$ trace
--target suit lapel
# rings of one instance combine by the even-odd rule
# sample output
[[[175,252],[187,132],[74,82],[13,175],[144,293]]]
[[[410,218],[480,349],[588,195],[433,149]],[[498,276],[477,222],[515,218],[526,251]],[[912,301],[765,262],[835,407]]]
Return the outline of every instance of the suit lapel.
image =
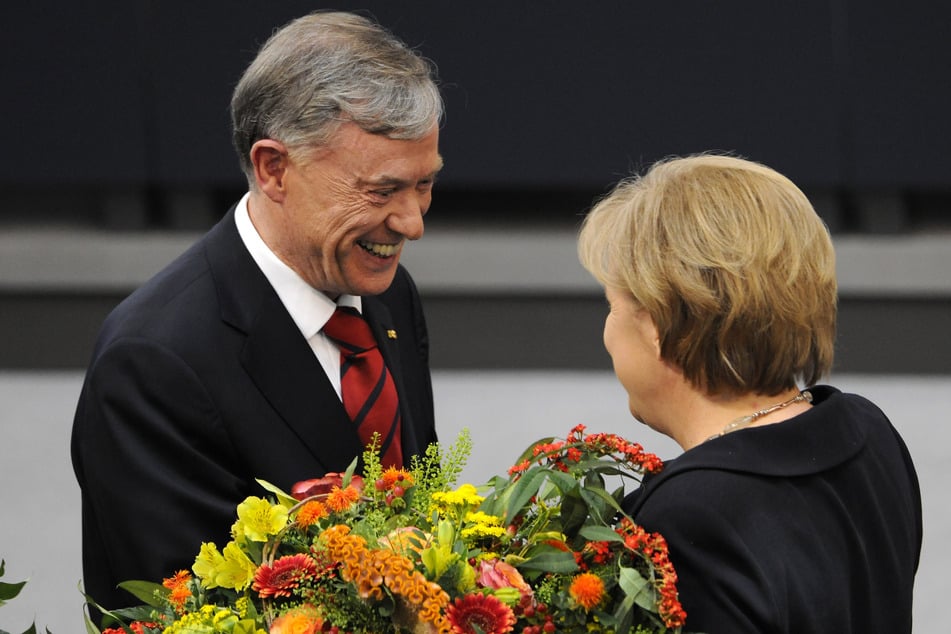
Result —
[[[242,355],[242,361],[248,373],[275,410],[328,471],[344,471],[355,456],[361,455],[363,450],[355,430],[327,376],[304,339],[275,294],[262,306],[258,320],[249,334]]]
[[[401,439],[404,456],[419,453],[422,449],[419,445],[419,441],[416,437],[408,395],[400,360],[399,345],[399,333],[396,329],[389,311],[385,304],[376,297],[363,297],[363,314],[372,330],[387,366],[392,374],[399,398],[400,411],[402,420],[401,431]]]
[[[327,471],[344,471],[354,457],[363,453],[356,433],[334,389],[306,341],[242,242],[234,225],[233,208],[210,235],[206,250],[218,290],[223,321],[247,334],[240,360],[246,371],[269,404]]]

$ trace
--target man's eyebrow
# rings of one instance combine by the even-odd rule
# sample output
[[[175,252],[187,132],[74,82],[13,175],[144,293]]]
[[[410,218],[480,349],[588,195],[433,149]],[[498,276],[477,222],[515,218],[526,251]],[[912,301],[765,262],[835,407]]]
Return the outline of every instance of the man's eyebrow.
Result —
[[[410,180],[393,176],[382,174],[381,176],[361,180],[362,184],[374,186],[407,186],[415,182]],[[419,180],[434,179],[443,168],[443,163],[441,157],[438,164],[435,169]]]

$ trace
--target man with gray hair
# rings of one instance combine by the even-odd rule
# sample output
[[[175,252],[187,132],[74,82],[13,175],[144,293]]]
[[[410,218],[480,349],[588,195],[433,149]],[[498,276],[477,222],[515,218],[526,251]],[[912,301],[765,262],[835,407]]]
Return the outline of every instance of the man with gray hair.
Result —
[[[437,144],[443,106],[430,64],[372,21],[348,13],[318,12],[290,22],[267,41],[236,87],[232,101],[233,140],[250,190],[206,236],[124,301],[106,319],[95,347],[74,420],[71,457],[82,492],[84,586],[100,605],[115,607],[136,602],[115,585],[129,579],[158,580],[191,566],[202,542],[226,543],[237,503],[264,490],[254,481],[259,477],[288,491],[295,482],[343,470],[371,444],[378,445],[385,465],[401,466],[436,439],[425,320],[414,282],[398,262],[405,241],[419,239],[441,161]]]

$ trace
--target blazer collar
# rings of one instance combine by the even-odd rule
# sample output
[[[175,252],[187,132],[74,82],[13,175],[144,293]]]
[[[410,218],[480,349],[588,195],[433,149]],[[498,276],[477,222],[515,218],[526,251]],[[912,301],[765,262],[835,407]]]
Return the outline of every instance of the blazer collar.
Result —
[[[863,398],[844,394],[830,386],[816,386],[808,389],[813,395],[813,408],[791,419],[775,424],[741,430],[708,441],[667,462],[659,474],[644,477],[642,486],[629,495],[628,500],[636,509],[665,481],[685,472],[697,470],[716,470],[765,476],[793,477],[819,473],[850,460],[865,446],[869,432],[867,421],[885,417],[873,404]]]
[[[209,234],[206,243],[206,253],[218,293],[222,320],[247,336],[240,358],[247,373],[273,408],[327,471],[344,471],[355,456],[362,456],[363,449],[356,432],[338,396],[306,341],[263,274],[255,263],[238,235],[233,207]],[[400,397],[404,447],[415,447],[415,442],[401,369],[397,333],[388,309],[377,297],[363,297],[363,313],[377,340],[385,361],[393,376]]]

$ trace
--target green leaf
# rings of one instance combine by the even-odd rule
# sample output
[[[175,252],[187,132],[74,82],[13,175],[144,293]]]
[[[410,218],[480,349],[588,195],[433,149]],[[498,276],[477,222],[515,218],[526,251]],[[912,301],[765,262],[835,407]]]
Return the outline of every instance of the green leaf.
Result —
[[[254,620],[250,619],[244,619],[236,623],[232,632],[232,634],[256,634],[259,630],[256,625]]]
[[[88,614],[84,610],[84,621],[86,630],[86,634],[101,634],[97,626],[93,623]]]
[[[511,496],[508,500],[506,506],[506,513],[504,524],[508,525],[532,497],[537,494],[539,488],[549,474],[549,470],[538,468],[540,469],[528,472],[515,483]]]
[[[551,470],[549,473],[549,478],[556,488],[564,495],[568,493],[578,486],[578,481],[573,475],[556,470]]]
[[[0,605],[2,605],[6,602],[16,597],[20,592],[27,582],[23,581],[18,583],[6,583],[0,582]]]
[[[543,572],[558,573],[568,573],[575,572],[578,568],[573,553],[555,550],[544,552],[530,558],[523,562],[518,564],[517,568],[522,569],[535,570]]]
[[[623,538],[614,530],[606,526],[589,525],[581,528],[579,532],[580,535],[590,541],[623,542]]]
[[[575,537],[580,529],[585,523],[589,516],[589,512],[588,505],[583,498],[580,492],[580,487],[576,487],[575,490],[565,495],[562,500],[561,511],[562,531],[571,539]]]
[[[79,586],[79,591],[85,599],[87,604],[92,606],[98,610],[105,618],[110,618],[122,625],[122,629],[128,632],[130,631],[119,616],[121,611],[110,611],[100,605],[88,594],[83,591],[81,580]],[[88,615],[84,612],[87,634],[100,634],[99,629],[93,624]]]
[[[626,596],[626,599],[630,599],[639,606],[652,613],[656,613],[657,609],[655,595],[653,588],[648,581],[635,569],[623,566],[619,568],[619,584]]]
[[[349,485],[351,481],[357,467],[359,456],[354,458],[344,473],[342,480],[342,484],[344,488]]]
[[[130,593],[147,605],[158,608],[163,606],[162,597],[169,595],[169,590],[160,584],[147,581],[132,580],[119,583],[118,586]]]
[[[607,525],[612,524],[613,518],[616,512],[621,510],[617,500],[603,489],[595,489],[582,488],[581,493],[591,510],[593,516],[595,509],[599,514],[594,518]]]
[[[276,486],[262,479],[256,479],[256,482],[266,490],[275,495],[279,503],[285,506],[292,507],[299,502],[294,498]]]
[[[548,437],[537,440],[533,443],[512,463],[517,465],[527,460],[531,460],[535,455],[534,451],[536,446],[543,444],[550,444],[557,439],[554,437]]]

